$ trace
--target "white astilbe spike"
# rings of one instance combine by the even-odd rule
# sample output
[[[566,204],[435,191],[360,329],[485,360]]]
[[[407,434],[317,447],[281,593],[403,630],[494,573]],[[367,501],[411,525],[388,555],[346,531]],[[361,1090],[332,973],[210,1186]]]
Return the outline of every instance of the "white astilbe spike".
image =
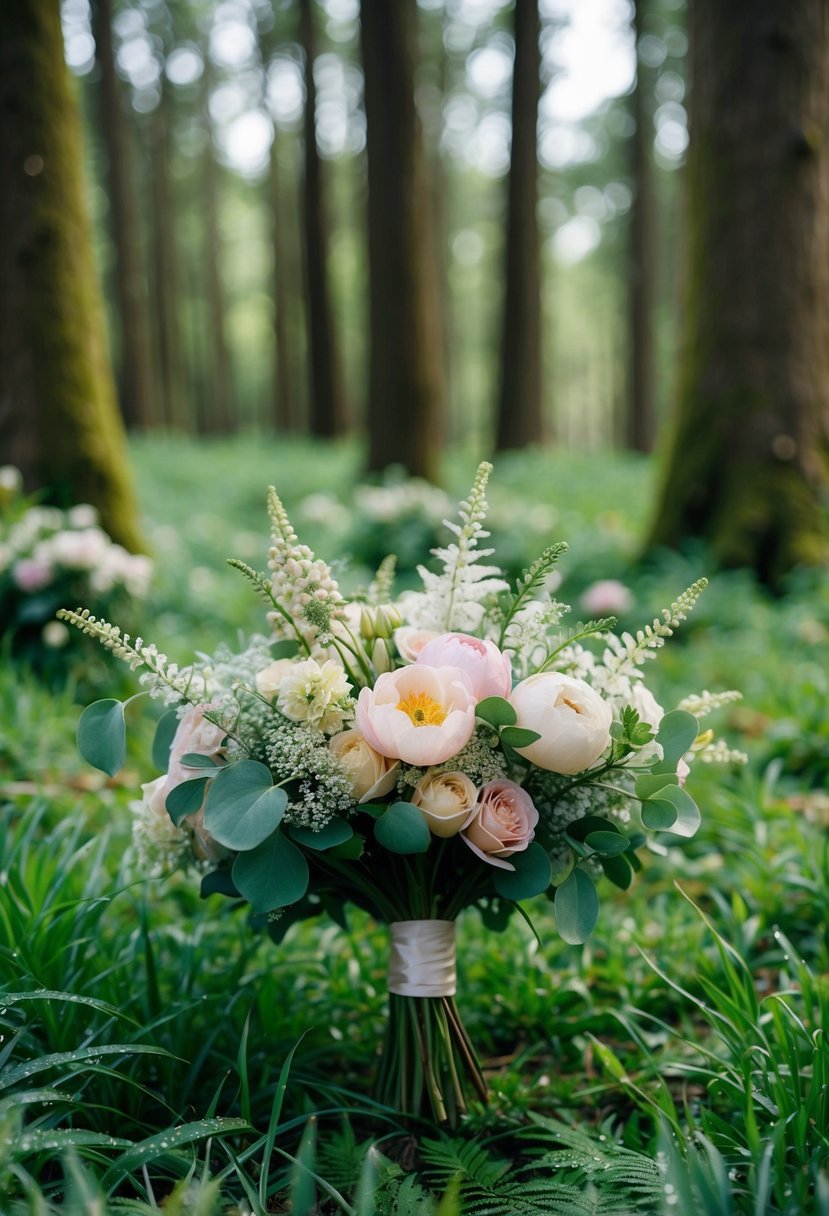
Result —
[[[344,599],[327,563],[316,558],[308,546],[300,544],[281,501],[273,486],[268,490],[268,511],[272,528],[272,543],[269,556],[272,596],[278,607],[268,618],[277,639],[298,638],[306,649],[316,640],[325,643],[330,634],[332,618]]]
[[[160,696],[169,702],[187,700],[195,703],[206,698],[207,692],[206,688],[199,689],[199,696],[194,696],[192,685],[197,672],[193,667],[181,669],[151,643],[147,644],[138,636],[132,644],[129,634],[122,633],[118,626],[92,615],[88,609],[80,608],[74,611],[64,609],[58,610],[57,617],[72,624],[86,634],[93,637],[116,657],[126,662],[133,671],[140,667],[148,668],[141,681],[148,689],[151,696]]]
[[[416,628],[468,632],[477,629],[484,614],[484,600],[509,589],[497,566],[481,564],[481,559],[491,556],[494,550],[490,548],[478,549],[478,542],[491,534],[482,527],[487,512],[486,485],[493,466],[483,461],[477,471],[468,500],[461,502],[459,510],[460,523],[443,521],[458,540],[431,551],[444,565],[440,575],[418,566],[425,591],[406,595],[406,615],[408,622]]]
[[[655,657],[655,651],[661,647],[679,625],[684,621],[708,583],[707,578],[701,578],[694,583],[673,603],[648,625],[634,636],[627,632],[620,636],[610,633],[605,635],[607,643],[600,666],[595,669],[593,685],[611,696],[620,689],[625,680],[638,680],[642,678],[639,668],[646,660]]]
[[[724,740],[716,739],[694,754],[694,760],[709,764],[732,764],[747,765],[749,756],[741,750],[730,748]]]
[[[690,695],[680,701],[677,708],[684,710],[699,718],[704,717],[715,710],[742,699],[742,693],[737,690],[726,690],[716,693],[712,693],[704,689],[701,693]]]

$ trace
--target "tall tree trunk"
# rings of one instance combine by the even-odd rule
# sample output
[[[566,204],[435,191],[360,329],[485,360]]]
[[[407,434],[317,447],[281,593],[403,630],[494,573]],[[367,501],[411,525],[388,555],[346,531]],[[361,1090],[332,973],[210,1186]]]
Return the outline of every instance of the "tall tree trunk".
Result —
[[[543,440],[544,432],[541,380],[541,299],[539,230],[536,211],[538,189],[537,118],[540,83],[539,13],[537,0],[516,0],[514,15],[515,52],[512,95],[512,138],[508,188],[504,309],[501,346],[501,380],[497,411],[496,444],[497,451],[522,447]]]
[[[273,418],[277,433],[287,433],[297,428],[297,406],[293,384],[293,369],[288,337],[288,317],[289,297],[287,277],[288,255],[285,237],[284,194],[281,185],[279,158],[281,140],[277,125],[274,121],[272,143],[270,153],[270,180],[271,234],[273,257],[272,283],[273,287],[273,331],[274,337]]]
[[[28,489],[43,488],[57,503],[90,502],[99,510],[104,529],[131,550],[142,547],[123,431],[107,349],[102,302],[94,268],[88,219],[84,207],[81,133],[77,102],[65,67],[58,0],[6,0],[0,8],[0,448],[2,459],[21,468]]]
[[[784,9],[754,0],[694,0],[689,13],[691,84],[690,102],[688,299],[677,415],[650,542],[675,545],[688,535],[707,537],[720,563],[753,567],[761,578],[775,584],[794,564],[824,561],[828,547],[820,500],[829,480],[829,10],[823,0],[792,0]]]
[[[115,256],[115,296],[117,308],[118,348],[118,394],[123,416],[128,427],[145,430],[153,421],[153,373],[146,277],[143,267],[134,159],[133,132],[125,115],[123,93],[115,68],[112,33],[112,0],[93,0],[91,8],[99,74],[99,112],[107,159],[111,227]]]
[[[331,437],[343,432],[345,425],[345,401],[341,361],[336,339],[328,273],[329,233],[322,165],[316,143],[316,89],[314,77],[315,42],[313,0],[300,0],[300,39],[305,54],[304,173],[303,207],[307,283],[306,288],[310,370],[310,433],[317,437]]]
[[[225,294],[221,268],[222,246],[219,187],[212,122],[209,106],[212,75],[208,51],[205,47],[203,115],[206,136],[203,157],[204,205],[204,267],[207,278],[208,329],[210,336],[209,364],[212,373],[209,391],[210,405],[206,421],[208,431],[219,434],[229,434],[233,429],[233,395],[231,358],[227,339]]]
[[[187,430],[188,414],[180,321],[181,281],[173,192],[170,179],[169,88],[164,83],[160,102],[149,120],[152,164],[151,197],[154,264],[153,286],[155,329],[159,374],[159,386],[165,425],[171,428]]]
[[[630,169],[633,186],[633,199],[630,216],[629,279],[629,360],[626,440],[628,447],[643,452],[652,450],[655,429],[654,416],[653,272],[652,263],[654,240],[652,216],[653,208],[650,154],[653,128],[650,99],[650,74],[638,52],[644,24],[644,0],[636,0],[634,8],[634,27],[637,49],[637,78],[632,100],[635,129],[630,142]]]
[[[367,119],[370,327],[368,420],[369,432],[369,470],[379,470],[397,462],[414,475],[435,479],[443,397],[442,352],[437,317],[437,292],[432,203],[426,172],[422,135],[414,101],[414,70],[417,56],[415,0],[361,0],[361,33]]]

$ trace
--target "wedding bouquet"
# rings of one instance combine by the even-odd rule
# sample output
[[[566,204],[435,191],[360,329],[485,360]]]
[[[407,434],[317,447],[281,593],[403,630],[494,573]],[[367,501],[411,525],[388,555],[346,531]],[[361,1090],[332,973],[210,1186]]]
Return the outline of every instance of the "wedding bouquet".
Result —
[[[252,638],[240,654],[224,648],[181,669],[147,643],[82,610],[59,613],[143,673],[142,685],[170,706],[159,721],[152,755],[162,775],[144,786],[136,822],[136,843],[148,869],[162,852],[169,860],[191,858],[203,871],[201,890],[248,902],[253,918],[279,939],[297,919],[326,913],[341,921],[349,901],[391,926],[388,1033],[380,1064],[378,1096],[396,1108],[453,1122],[465,1108],[469,1087],[484,1099],[487,1087],[455,1004],[455,920],[466,907],[478,907],[488,928],[497,933],[522,900],[545,893],[552,898],[558,931],[571,944],[586,940],[599,914],[596,882],[602,875],[622,890],[629,886],[649,831],[689,837],[701,816],[685,785],[689,757],[725,758],[724,746],[698,734],[697,717],[735,694],[703,695],[666,714],[643,683],[642,668],[689,612],[705,583],[702,579],[638,634],[615,636],[611,617],[562,629],[563,606],[548,591],[563,545],[550,546],[511,587],[488,559],[485,491],[491,465],[481,464],[448,546],[434,551],[439,570],[420,569],[424,589],[393,596],[394,559],[385,559],[370,587],[347,603],[329,567],[300,542],[274,489],[268,499],[272,533],[268,573],[231,560],[266,600],[269,633]],[[103,699],[84,710],[77,733],[81,752],[93,765],[113,775],[125,758],[124,704]]]

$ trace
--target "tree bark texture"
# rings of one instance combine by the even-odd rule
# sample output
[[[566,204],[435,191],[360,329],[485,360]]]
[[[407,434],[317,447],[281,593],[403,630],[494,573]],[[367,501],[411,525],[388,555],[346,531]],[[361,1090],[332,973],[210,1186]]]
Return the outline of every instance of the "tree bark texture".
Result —
[[[540,79],[539,19],[538,0],[516,0],[514,14],[515,53],[512,92],[512,135],[506,227],[505,286],[501,346],[501,376],[497,413],[496,450],[519,449],[544,439],[541,375],[541,283],[539,234],[537,216],[538,174],[537,143],[537,120]]]
[[[444,392],[432,204],[421,129],[414,102],[414,72],[417,54],[415,0],[361,0],[361,34],[367,126],[368,180],[369,321],[370,335],[368,415],[370,471],[379,471],[391,464],[401,464],[410,474],[435,480]]]
[[[827,543],[820,499],[829,479],[829,9],[823,0],[795,0],[783,7],[766,0],[694,0],[690,7],[691,89],[688,177],[689,254],[684,346],[677,415],[650,542],[673,546],[689,535],[707,538],[721,564],[753,567],[762,580],[774,584],[797,563],[818,563],[826,557]]]
[[[153,422],[153,370],[148,305],[147,278],[143,267],[134,157],[133,132],[124,110],[123,91],[116,72],[112,32],[112,0],[93,0],[91,8],[97,60],[100,76],[98,88],[100,121],[107,159],[111,230],[115,256],[115,290],[118,362],[117,371],[118,395],[124,420],[129,428],[146,429]]]
[[[632,101],[635,130],[630,141],[630,169],[633,187],[633,199],[630,215],[629,280],[629,333],[628,398],[626,416],[626,441],[628,447],[641,452],[649,452],[653,446],[655,426],[654,416],[653,259],[655,244],[653,225],[653,196],[651,174],[651,148],[653,137],[653,124],[651,98],[652,72],[648,70],[641,57],[637,56],[637,75]],[[642,0],[636,0],[634,11],[634,29],[637,46],[643,33],[645,5]]]
[[[114,539],[134,550],[142,548],[136,506],[107,347],[101,292],[95,276],[88,219],[84,207],[80,118],[64,60],[59,0],[6,0],[0,8],[0,451],[2,460],[20,467],[28,490],[39,488],[60,505],[88,501],[99,510],[103,526]]]
[[[336,336],[328,272],[329,230],[322,162],[317,148],[316,133],[316,88],[314,78],[315,42],[313,0],[299,0],[300,39],[305,55],[304,167],[303,203],[309,367],[310,433],[315,437],[330,438],[345,430],[345,400],[341,361]]]

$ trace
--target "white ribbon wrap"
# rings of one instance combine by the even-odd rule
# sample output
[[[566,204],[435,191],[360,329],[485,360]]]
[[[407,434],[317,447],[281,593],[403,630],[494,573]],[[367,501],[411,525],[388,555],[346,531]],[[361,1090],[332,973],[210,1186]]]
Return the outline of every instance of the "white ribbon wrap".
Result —
[[[391,950],[388,968],[388,992],[405,996],[426,997],[454,996],[456,989],[455,921],[430,919],[391,922]]]

